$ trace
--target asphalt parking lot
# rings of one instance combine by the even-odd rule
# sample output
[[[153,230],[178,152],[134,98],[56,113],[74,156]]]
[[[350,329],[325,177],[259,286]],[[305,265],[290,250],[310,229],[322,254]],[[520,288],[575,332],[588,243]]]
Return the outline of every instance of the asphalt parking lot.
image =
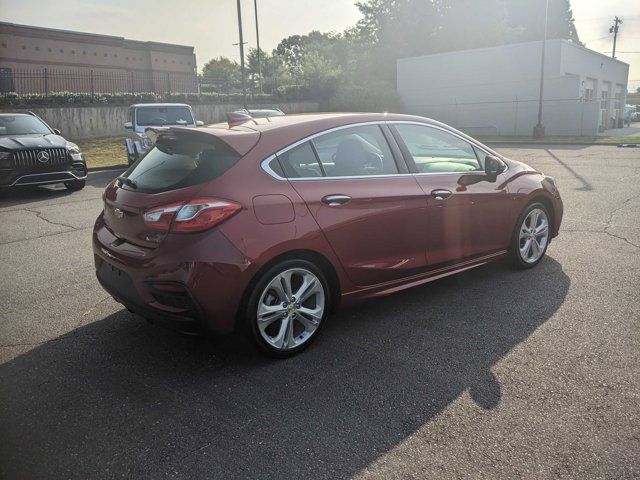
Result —
[[[560,236],[552,242],[546,259],[532,271],[516,271],[504,263],[493,264],[336,313],[316,343],[305,353],[287,361],[269,361],[244,344],[182,336],[151,325],[127,312],[101,289],[94,276],[90,237],[93,221],[101,209],[101,192],[115,172],[94,173],[83,191],[74,193],[46,188],[1,194],[0,205],[0,478],[7,478],[446,478],[563,477],[582,478],[637,478],[640,474],[640,149],[608,147],[499,148],[505,155],[527,162],[557,178],[565,203],[565,218]]]

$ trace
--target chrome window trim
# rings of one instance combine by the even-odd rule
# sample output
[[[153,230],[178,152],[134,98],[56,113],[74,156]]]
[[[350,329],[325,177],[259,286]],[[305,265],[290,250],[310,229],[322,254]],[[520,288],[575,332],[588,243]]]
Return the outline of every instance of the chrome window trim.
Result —
[[[16,179],[13,183],[7,186],[14,186],[21,180],[25,178],[34,177],[44,175],[68,174],[73,177],[78,180],[86,179],[87,175],[83,176],[79,176],[75,174],[71,171],[59,171],[55,172],[45,172],[41,173],[33,174],[22,175]],[[74,178],[70,178],[65,180],[47,180],[36,182],[20,183],[20,185],[31,185],[53,183],[62,183],[66,181],[72,181]]]
[[[428,123],[406,120],[375,120],[377,121],[362,122],[335,127],[313,134],[295,142],[279,150],[261,162],[261,168],[270,176],[280,181],[297,181],[330,180],[349,180],[394,177],[444,175],[472,175],[485,174],[484,170],[477,170],[466,172],[438,172],[406,173],[386,174],[378,175],[319,177],[308,177],[286,178],[279,175],[269,167],[269,163],[278,156],[304,143],[320,136],[341,130],[354,127],[374,125],[387,125],[406,124],[417,125],[436,129],[450,134],[460,139],[468,144],[476,147],[489,155],[494,154],[487,152],[479,142],[471,142],[457,133],[442,127]],[[501,173],[506,172],[509,167],[504,161],[506,169]]]

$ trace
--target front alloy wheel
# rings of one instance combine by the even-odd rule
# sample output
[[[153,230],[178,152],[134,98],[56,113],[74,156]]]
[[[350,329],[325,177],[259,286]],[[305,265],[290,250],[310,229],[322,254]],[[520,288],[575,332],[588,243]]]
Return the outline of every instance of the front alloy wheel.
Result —
[[[314,265],[304,261],[290,261],[280,265],[280,268],[271,269],[263,278],[255,292],[260,294],[253,303],[254,312],[251,316],[254,339],[269,354],[280,357],[289,356],[305,348],[310,341],[319,330],[325,317],[328,301],[326,283],[322,274]]]
[[[516,255],[516,262],[520,267],[528,268],[537,264],[545,254],[549,242],[550,234],[549,216],[545,207],[541,204],[537,203],[529,206],[523,213],[520,218],[519,226],[514,239],[514,252]]]

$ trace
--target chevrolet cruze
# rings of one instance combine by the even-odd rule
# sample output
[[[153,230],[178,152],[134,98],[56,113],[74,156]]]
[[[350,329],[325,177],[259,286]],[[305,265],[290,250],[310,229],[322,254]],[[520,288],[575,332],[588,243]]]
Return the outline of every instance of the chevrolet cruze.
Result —
[[[554,179],[522,163],[508,159],[470,137],[439,122],[415,116],[384,114],[306,114],[255,119],[238,113],[229,115],[229,122],[195,129],[177,127],[155,132],[155,147],[105,188],[104,209],[94,225],[93,240],[97,277],[105,289],[128,309],[152,321],[168,323],[183,331],[206,330],[217,332],[245,331],[266,353],[284,358],[306,348],[321,331],[330,310],[372,297],[385,295],[507,257],[519,268],[532,268],[542,259],[552,238],[558,234],[564,207]]]

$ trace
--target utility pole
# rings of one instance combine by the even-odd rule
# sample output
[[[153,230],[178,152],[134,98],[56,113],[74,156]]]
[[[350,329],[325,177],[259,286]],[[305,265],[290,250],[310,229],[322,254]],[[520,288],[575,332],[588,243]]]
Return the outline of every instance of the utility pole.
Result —
[[[623,23],[622,19],[616,16],[614,19],[614,25],[610,27],[609,33],[614,33],[614,41],[613,45],[612,58],[615,59],[616,46],[618,30],[619,30],[619,24]]]
[[[246,98],[245,66],[244,61],[244,51],[243,32],[242,28],[241,5],[241,1],[237,0],[237,10],[238,18],[239,38],[240,57],[241,65],[241,81],[243,100],[243,106],[246,110],[247,107]]]
[[[262,80],[261,59],[261,55],[259,39],[259,26],[258,19],[257,0],[254,0],[255,22],[256,32],[257,54],[258,65],[259,75],[258,79],[259,81],[259,92],[263,94],[262,85]]]
[[[542,41],[541,67],[540,82],[539,104],[538,113],[538,124],[534,127],[533,136],[534,138],[539,139],[544,138],[545,134],[545,129],[542,123],[543,100],[545,55],[547,31],[548,17],[548,0],[545,0],[544,35]]]

